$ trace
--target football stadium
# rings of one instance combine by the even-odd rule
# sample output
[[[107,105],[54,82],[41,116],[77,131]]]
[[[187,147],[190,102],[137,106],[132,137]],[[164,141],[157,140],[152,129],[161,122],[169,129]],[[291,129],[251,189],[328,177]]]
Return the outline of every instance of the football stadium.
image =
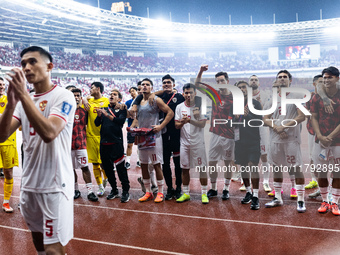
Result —
[[[189,22],[176,21],[160,19],[146,17],[129,14],[133,4],[120,2],[110,9],[87,5],[85,1],[49,0],[0,0],[0,141],[0,197],[3,201],[0,223],[0,244],[4,254],[264,254],[338,254],[340,233],[338,201],[340,197],[340,114],[338,89],[340,60],[340,17],[323,18],[321,9],[318,19],[299,21],[297,13],[295,21],[276,23],[275,16],[270,24],[232,24],[229,14],[229,24],[211,24],[210,17],[206,24]],[[235,89],[239,90],[241,106],[242,113],[236,114],[236,96]],[[281,115],[281,100],[287,110],[287,115]],[[280,107],[269,112],[270,105],[279,102]],[[256,119],[262,123],[260,127],[249,124]],[[305,95],[295,98],[297,89]],[[243,123],[242,127],[232,127],[233,123]],[[285,105],[284,100],[290,100],[290,105]]]

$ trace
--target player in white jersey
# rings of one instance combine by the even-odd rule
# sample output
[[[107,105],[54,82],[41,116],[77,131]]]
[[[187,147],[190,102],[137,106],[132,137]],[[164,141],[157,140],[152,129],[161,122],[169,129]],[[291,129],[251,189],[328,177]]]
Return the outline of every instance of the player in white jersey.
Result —
[[[300,123],[305,120],[305,116],[294,104],[288,104],[286,107],[286,115],[281,115],[281,87],[289,87],[292,81],[292,75],[286,70],[281,70],[278,73],[276,78],[280,87],[280,94],[277,95],[278,99],[278,103],[274,113],[264,116],[264,123],[270,127],[270,149],[269,149],[271,164],[279,171],[274,171],[274,183],[275,197],[271,202],[266,203],[266,207],[272,207],[279,206],[283,204],[281,193],[283,178],[283,168],[286,167],[289,171],[292,184],[291,195],[297,196],[298,198],[297,208],[298,212],[305,212],[306,210],[304,199],[304,176],[300,167],[302,164],[302,159],[300,146],[301,140],[300,131],[301,133],[301,127]],[[301,98],[301,95],[291,93],[286,96],[288,98]],[[272,105],[272,99],[265,107],[265,109],[269,109]],[[296,183],[296,190],[295,187],[295,181]]]
[[[22,70],[14,68],[6,75],[9,82],[8,93],[8,105],[0,119],[0,142],[2,142],[21,125],[22,129],[24,154],[24,162],[21,183],[21,192],[20,196],[21,212],[32,234],[34,244],[38,254],[65,254],[65,246],[73,236],[73,206],[74,178],[72,166],[71,153],[72,130],[76,103],[72,93],[53,84],[50,77],[53,66],[51,55],[41,47],[32,46],[23,50],[20,55]],[[34,85],[35,93],[27,94],[25,76],[28,82]]]
[[[270,186],[269,185],[269,178],[270,172],[268,171],[269,167],[268,159],[267,158],[268,148],[269,128],[264,126],[260,128],[260,133],[261,141],[260,139],[261,156],[263,175],[263,188],[266,192],[270,192],[271,190]],[[267,93],[266,93],[262,90],[259,89],[260,85],[259,78],[255,75],[253,75],[249,77],[249,84],[253,91],[253,99],[254,99],[260,102],[262,107],[270,100],[270,98]]]
[[[175,126],[177,129],[181,129],[180,138],[180,161],[182,170],[183,192],[182,196],[175,201],[181,203],[190,200],[189,188],[190,178],[190,168],[195,167],[195,170],[199,169],[202,192],[202,203],[205,204],[210,203],[207,194],[207,171],[204,171],[203,167],[207,165],[204,138],[204,128],[206,123],[206,119],[202,118],[199,109],[195,104],[196,89],[193,84],[188,83],[183,86],[183,92],[185,101],[180,104],[176,107],[175,118]]]

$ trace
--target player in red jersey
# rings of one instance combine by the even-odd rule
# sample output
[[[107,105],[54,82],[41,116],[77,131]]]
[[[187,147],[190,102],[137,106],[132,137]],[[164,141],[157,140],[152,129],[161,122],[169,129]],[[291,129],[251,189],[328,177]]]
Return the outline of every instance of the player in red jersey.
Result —
[[[324,103],[320,95],[316,94],[313,98],[310,109],[312,114],[312,124],[316,137],[313,155],[314,163],[320,166],[319,176],[318,181],[323,202],[318,210],[321,213],[325,213],[330,209],[334,215],[340,215],[340,212],[338,207],[338,203],[340,195],[340,171],[339,173],[340,154],[340,91],[337,87],[337,83],[339,80],[339,70],[332,66],[330,66],[322,71],[323,78],[326,95],[334,102],[333,106],[334,112],[331,114],[326,112]],[[333,173],[332,192],[332,202],[328,202],[328,181],[327,177],[329,171]]]
[[[225,166],[228,167],[231,163],[234,158],[234,148],[235,146],[233,129],[228,125],[219,125],[213,126],[212,122],[209,131],[212,133],[210,142],[209,155],[209,166],[215,167],[218,161],[222,159],[225,163]],[[218,91],[222,104],[214,105],[214,103],[212,107],[212,111],[211,122],[215,119],[228,119],[230,109],[232,105],[233,99],[231,92],[228,89],[224,88]],[[214,171],[210,173],[211,188],[208,192],[208,198],[217,196],[217,180],[218,172]],[[232,175],[232,171],[226,171],[224,176],[225,178],[225,182],[222,195],[222,199],[225,200],[229,199],[229,192],[230,180]],[[217,84],[228,84],[229,82],[228,74],[225,72],[220,72],[215,75],[215,80]],[[195,83],[196,87],[201,88],[206,88],[199,83],[201,79],[203,72],[208,71],[208,65],[202,65],[199,72]]]
[[[72,91],[74,95],[77,104],[77,108],[75,113],[72,137],[72,149],[71,153],[72,155],[72,161],[74,170],[75,182],[75,190],[74,199],[79,198],[81,194],[78,187],[78,177],[75,169],[81,168],[83,176],[84,182],[85,180],[87,191],[88,189],[88,194],[87,198],[91,201],[98,202],[98,197],[94,193],[92,189],[92,184],[91,175],[90,171],[88,167],[88,159],[86,147],[86,127],[87,113],[84,108],[81,107],[82,103],[82,93],[80,89],[74,88]]]
[[[310,165],[314,164],[313,163],[313,157],[312,157],[315,141],[315,133],[313,127],[312,128],[311,117],[307,115],[307,121],[306,126],[308,133],[308,147],[309,151]],[[311,99],[306,103],[306,107],[309,111],[310,110],[310,106],[314,95],[318,92],[316,87],[318,83],[323,83],[323,79],[322,75],[315,75],[313,79],[314,92],[312,92]],[[310,181],[308,185],[305,186],[305,189],[310,189],[318,187],[317,178],[317,174],[313,171],[311,171],[312,181]]]

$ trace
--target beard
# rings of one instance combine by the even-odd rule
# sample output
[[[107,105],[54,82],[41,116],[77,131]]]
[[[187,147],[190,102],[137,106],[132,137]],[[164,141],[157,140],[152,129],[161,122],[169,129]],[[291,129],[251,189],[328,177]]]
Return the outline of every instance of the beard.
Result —
[[[258,89],[258,85],[253,85],[251,86],[253,90],[254,90]]]

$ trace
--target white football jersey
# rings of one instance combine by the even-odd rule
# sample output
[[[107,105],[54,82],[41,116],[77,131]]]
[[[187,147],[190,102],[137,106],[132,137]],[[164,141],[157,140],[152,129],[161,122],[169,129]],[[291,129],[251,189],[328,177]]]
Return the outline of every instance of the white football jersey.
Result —
[[[66,125],[56,138],[51,143],[45,143],[31,125],[26,115],[21,102],[18,103],[14,112],[13,117],[21,123],[22,127],[24,158],[24,163],[23,167],[21,189],[25,191],[41,193],[63,192],[70,200],[74,192],[74,177],[71,156],[71,148],[73,124],[76,107],[76,103],[73,93],[60,87],[54,86],[50,91],[40,94],[31,93],[31,97],[36,107],[42,115],[46,118],[50,116],[55,116],[65,121]]]
[[[284,125],[288,123],[290,119],[293,119],[297,117],[297,108],[295,104],[287,104],[286,107],[286,115],[282,115],[281,112],[281,95],[277,94],[278,99],[277,106],[273,114],[272,113],[273,124],[277,126],[282,126],[282,120]],[[275,132],[274,132],[272,128],[268,129],[270,130],[270,141],[274,143],[285,143],[295,141],[299,143],[301,143],[301,122],[294,127],[290,127],[285,130],[286,134],[287,132],[288,138],[286,139],[282,139],[281,140],[280,135]],[[290,93],[285,97],[291,99],[297,98],[295,99],[301,98],[301,94],[294,93]],[[272,105],[272,97],[266,104],[264,107],[265,110],[270,109]],[[283,121],[286,120],[288,121]]]
[[[184,145],[189,146],[192,148],[203,146],[204,146],[204,128],[200,128],[189,123],[185,123],[181,129],[180,142],[180,143]],[[179,121],[184,117],[182,116],[187,115],[189,118],[194,119],[193,112],[193,110],[195,106],[189,107],[191,106],[187,106],[185,102],[183,102],[176,107],[175,117],[175,121]],[[205,120],[207,119],[203,118],[200,114],[199,120]]]

